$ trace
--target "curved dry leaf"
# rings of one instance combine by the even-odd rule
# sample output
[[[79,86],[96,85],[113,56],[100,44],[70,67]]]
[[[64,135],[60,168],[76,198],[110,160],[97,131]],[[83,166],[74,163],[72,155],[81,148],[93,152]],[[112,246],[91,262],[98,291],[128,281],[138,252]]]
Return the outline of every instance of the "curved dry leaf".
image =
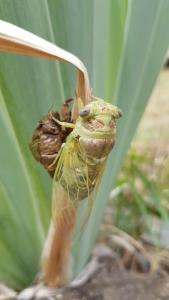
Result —
[[[19,27],[4,21],[0,20],[0,50],[3,51],[14,52],[20,54],[43,57],[46,58],[55,59],[59,61],[63,61],[68,62],[72,64],[76,67],[78,71],[77,73],[76,92],[77,97],[80,97],[83,101],[84,105],[88,103],[90,96],[90,88],[88,74],[86,68],[83,63],[79,58],[67,51],[49,42],[42,38]],[[76,109],[74,106],[74,112],[76,115]]]

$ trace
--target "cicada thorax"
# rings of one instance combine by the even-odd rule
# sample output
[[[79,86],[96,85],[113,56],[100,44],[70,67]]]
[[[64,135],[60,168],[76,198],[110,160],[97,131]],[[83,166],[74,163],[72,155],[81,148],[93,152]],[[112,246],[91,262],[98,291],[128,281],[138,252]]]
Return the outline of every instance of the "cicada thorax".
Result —
[[[101,159],[102,160],[105,156],[106,158],[113,147],[115,143],[115,141],[114,137],[108,138],[101,138],[103,139],[96,138],[98,139],[90,138],[82,138],[80,139],[80,143],[84,149],[85,152],[87,157],[91,160],[95,158],[97,161],[97,159]]]
[[[71,122],[71,112],[68,108],[68,103],[69,99],[62,104],[61,108],[60,113],[51,111],[39,121],[37,126],[33,133],[32,140],[30,146],[31,151],[35,159],[42,164],[52,177],[54,175],[56,167],[56,161],[55,159],[62,145],[66,140],[67,137],[73,129],[68,128],[64,128],[57,123],[56,120],[68,122]]]

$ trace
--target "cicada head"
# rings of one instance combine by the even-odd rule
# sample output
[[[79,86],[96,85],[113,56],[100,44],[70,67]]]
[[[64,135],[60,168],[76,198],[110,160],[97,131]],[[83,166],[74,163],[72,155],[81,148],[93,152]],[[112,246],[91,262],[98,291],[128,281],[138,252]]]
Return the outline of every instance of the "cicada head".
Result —
[[[116,126],[116,122],[118,118],[122,115],[121,111],[115,106],[102,100],[103,99],[97,99],[99,100],[92,101],[87,105],[82,108],[79,112],[79,117],[78,117],[74,131],[76,135],[80,137],[80,142],[85,150],[87,157],[92,155],[97,158],[102,158],[107,156],[115,143]]]
[[[100,99],[91,102],[80,110],[79,114],[78,123],[83,129],[83,131],[90,135],[88,136],[93,136],[93,132],[95,136],[95,137],[102,138],[109,136],[114,136],[116,129],[116,122],[119,117],[121,117],[122,113],[117,107]]]

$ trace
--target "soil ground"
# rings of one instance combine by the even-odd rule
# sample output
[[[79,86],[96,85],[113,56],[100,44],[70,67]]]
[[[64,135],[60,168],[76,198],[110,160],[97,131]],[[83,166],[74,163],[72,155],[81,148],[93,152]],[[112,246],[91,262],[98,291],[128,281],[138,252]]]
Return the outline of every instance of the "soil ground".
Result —
[[[72,290],[68,290],[63,294],[59,294],[55,299],[66,300],[126,300],[169,300],[169,276],[165,272],[161,270],[154,273],[147,274],[147,275],[125,270],[120,267],[116,260],[112,261],[109,258],[100,271],[96,273],[93,277],[87,284],[80,288]]]

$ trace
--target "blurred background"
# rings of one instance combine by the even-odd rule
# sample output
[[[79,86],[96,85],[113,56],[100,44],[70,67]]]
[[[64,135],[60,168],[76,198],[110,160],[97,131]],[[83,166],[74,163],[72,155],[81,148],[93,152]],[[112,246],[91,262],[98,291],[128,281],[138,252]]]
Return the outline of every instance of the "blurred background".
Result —
[[[168,247],[169,243],[169,185],[168,187],[169,179],[169,79],[168,58],[166,58],[163,69],[161,71],[147,106],[141,120],[126,157],[119,176],[116,181],[118,187],[113,190],[111,194],[110,200],[113,210],[113,221],[115,225],[135,237],[150,243],[154,243],[157,245]]]

